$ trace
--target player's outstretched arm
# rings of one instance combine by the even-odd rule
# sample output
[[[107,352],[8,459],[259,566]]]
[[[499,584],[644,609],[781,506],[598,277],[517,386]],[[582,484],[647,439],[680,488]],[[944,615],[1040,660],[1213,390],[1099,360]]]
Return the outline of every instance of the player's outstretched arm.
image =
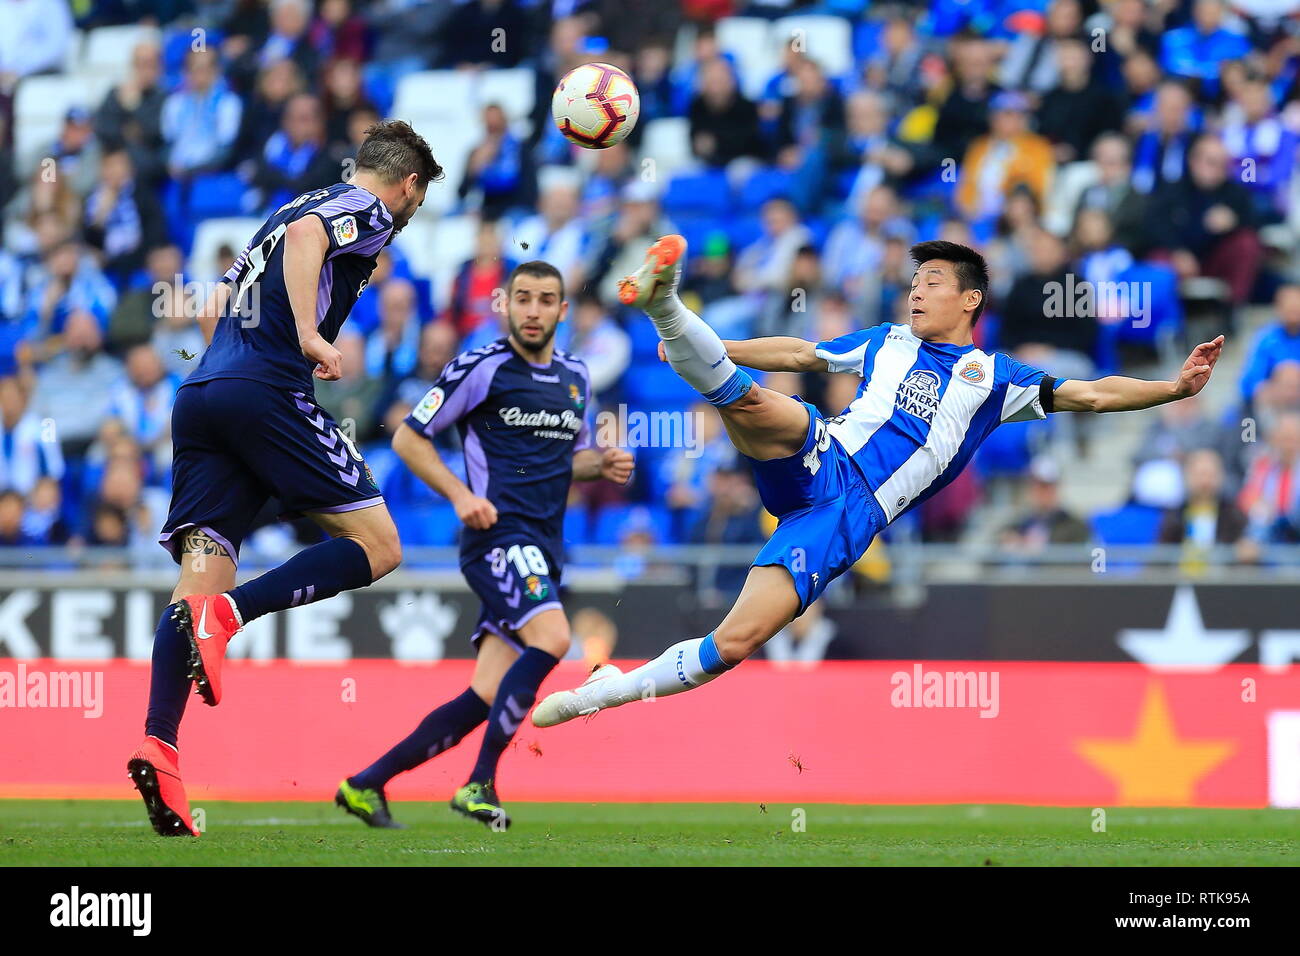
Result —
[[[828,371],[828,363],[815,355],[815,344],[797,337],[783,336],[772,336],[745,340],[722,340],[728,356],[737,365],[764,371],[816,372]],[[658,353],[661,361],[666,361],[665,347],[661,340]]]
[[[1208,382],[1213,368],[1221,353],[1225,337],[1221,335],[1212,341],[1198,345],[1192,352],[1174,381],[1148,381],[1122,376],[1111,376],[1092,381],[1066,380],[1054,391],[1053,402],[1055,411],[1077,411],[1110,412],[1142,409],[1189,397],[1200,392]]]
[[[445,465],[432,442],[403,422],[394,434],[392,445],[394,451],[413,473],[435,491],[447,498],[453,504],[458,518],[466,525],[477,530],[485,530],[496,523],[498,515],[495,507],[490,500],[476,495]]]

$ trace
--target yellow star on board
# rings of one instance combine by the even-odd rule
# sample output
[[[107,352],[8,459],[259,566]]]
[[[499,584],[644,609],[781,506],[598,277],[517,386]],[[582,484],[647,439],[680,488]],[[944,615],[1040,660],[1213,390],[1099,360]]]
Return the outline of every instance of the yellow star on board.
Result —
[[[1179,739],[1163,689],[1159,683],[1149,685],[1134,734],[1130,739],[1081,739],[1076,744],[1077,752],[1114,781],[1117,787],[1117,803],[1125,805],[1191,805],[1196,783],[1235,751],[1236,743],[1230,740],[1207,740],[1185,741]]]

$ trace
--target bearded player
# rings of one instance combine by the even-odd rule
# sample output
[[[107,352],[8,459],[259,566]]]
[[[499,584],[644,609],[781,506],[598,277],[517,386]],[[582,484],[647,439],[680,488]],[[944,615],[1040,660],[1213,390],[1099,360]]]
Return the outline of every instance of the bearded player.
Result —
[[[1204,387],[1222,350],[1223,336],[1195,348],[1173,382],[1155,382],[1114,375],[1093,381],[1061,380],[1000,353],[987,353],[973,345],[972,330],[986,305],[990,278],[983,258],[971,248],[945,241],[922,242],[909,250],[916,266],[909,297],[909,323],[884,324],[816,344],[787,336],[723,342],[700,318],[683,307],[676,290],[686,244],[680,236],[666,236],[652,246],[640,271],[622,281],[621,299],[647,311],[661,338],[660,352],[676,372],[718,409],[732,443],[751,462],[763,504],[779,520],[776,530],[755,559],[736,602],[713,633],[673,645],[656,659],[625,674],[611,664],[599,669],[579,689],[551,694],[533,712],[534,725],[547,727],[646,697],[663,697],[695,689],[739,664],[812,604],[831,581],[855,563],[885,526],[944,487],[959,473],[985,438],[1002,422],[1040,419],[1059,411],[1105,412],[1143,409],[1195,395]],[[863,378],[854,400],[840,415],[825,419],[810,403],[758,386],[738,365],[765,371],[849,373]]]
[[[422,204],[428,184],[443,175],[426,142],[403,121],[373,125],[358,152],[353,179],[298,196],[270,216],[205,303],[200,322],[208,346],[197,368],[180,387],[173,407],[173,497],[160,540],[180,565],[179,581],[155,633],[145,740],[128,761],[128,772],[159,835],[195,835],[179,769],[178,732],[191,684],[210,707],[222,701],[221,669],[228,642],[243,626],[263,615],[329,598],[341,591],[364,587],[391,571],[400,561],[399,537],[369,470],[351,442],[314,399],[313,377],[328,381],[341,378],[341,354],[332,343],[376,266],[376,257]],[[235,588],[238,550],[256,515],[273,496],[286,514],[304,514],[322,527],[331,539],[301,551],[280,566]]]
[[[485,720],[487,727],[470,777],[451,799],[453,810],[500,830],[511,823],[496,792],[497,764],[534,701],[539,686],[570,647],[570,626],[559,598],[565,506],[572,481],[606,478],[623,485],[631,475],[633,459],[627,450],[595,448],[585,413],[590,401],[590,378],[582,361],[554,346],[553,337],[568,308],[560,272],[543,260],[519,264],[505,286],[509,336],[453,359],[394,435],[393,449],[413,473],[452,503],[461,522],[460,565],[465,578],[483,604],[473,642],[478,656],[468,688],[427,715],[413,731],[369,767],[341,782],[334,802],[373,827],[395,827],[383,789],[391,779],[447,751]],[[465,452],[468,483],[462,481],[443,463],[431,439],[453,425],[458,429]]]

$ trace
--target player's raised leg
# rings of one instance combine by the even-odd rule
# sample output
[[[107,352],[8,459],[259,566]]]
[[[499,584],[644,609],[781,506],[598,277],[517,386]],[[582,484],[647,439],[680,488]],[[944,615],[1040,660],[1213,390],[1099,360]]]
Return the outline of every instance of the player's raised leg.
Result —
[[[516,636],[525,646],[523,651],[501,678],[487,721],[487,726],[478,758],[466,784],[458,790],[451,802],[452,809],[499,829],[509,828],[510,819],[501,805],[495,786],[498,765],[502,754],[513,738],[534,702],[541,683],[568,651],[571,631],[567,617],[561,607],[544,609],[519,626]]]
[[[336,803],[371,826],[390,828],[401,827],[391,818],[384,789],[390,780],[453,748],[487,718],[502,678],[519,657],[519,652],[496,635],[488,634],[480,641],[475,668],[469,688],[428,714],[412,732],[367,768],[341,782],[335,798]]]
[[[760,566],[751,568],[738,599],[719,626],[707,636],[675,643],[653,660],[625,674],[612,664],[595,670],[587,682],[574,690],[552,693],[535,709],[532,719],[535,726],[548,727],[626,703],[674,695],[702,686],[747,658],[800,613],[801,603],[788,571],[782,566]]]

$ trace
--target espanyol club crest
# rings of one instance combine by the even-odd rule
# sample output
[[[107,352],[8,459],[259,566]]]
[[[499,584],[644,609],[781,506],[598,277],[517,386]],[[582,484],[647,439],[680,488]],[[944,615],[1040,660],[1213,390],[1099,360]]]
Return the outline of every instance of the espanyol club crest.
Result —
[[[575,406],[579,409],[583,409],[584,399],[577,385],[570,382],[569,389],[570,397]]]
[[[900,385],[896,394],[895,407],[928,423],[932,422],[938,407],[940,382],[939,376],[933,371],[923,369],[913,370]]]
[[[960,377],[965,380],[972,383],[978,383],[983,381],[985,377],[985,373],[984,366],[978,361],[972,360],[965,365],[959,372]]]
[[[540,600],[546,596],[547,592],[547,586],[541,582],[539,578],[535,575],[531,575],[525,579],[525,585],[527,596],[534,601]]]

